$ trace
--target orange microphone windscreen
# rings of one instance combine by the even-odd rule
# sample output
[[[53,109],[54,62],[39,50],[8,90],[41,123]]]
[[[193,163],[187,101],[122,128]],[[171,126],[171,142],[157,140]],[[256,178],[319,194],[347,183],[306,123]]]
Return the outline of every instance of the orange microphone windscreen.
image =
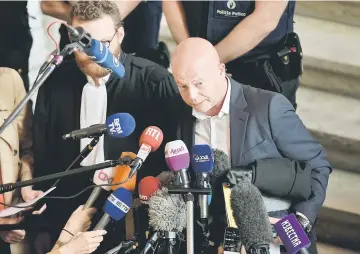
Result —
[[[140,137],[139,144],[140,148],[143,144],[149,145],[151,147],[151,151],[153,152],[157,150],[161,144],[163,140],[163,134],[160,128],[159,128],[155,126],[148,126],[143,132]]]
[[[129,173],[131,169],[128,165],[119,165],[114,168],[115,174],[114,178],[112,182],[112,183],[116,183],[125,181],[128,177]],[[121,187],[133,192],[135,190],[136,184],[136,173],[134,176],[125,183],[117,185],[112,186],[113,191]],[[120,157],[121,158],[125,158],[123,157],[128,156],[132,159],[135,159],[137,155],[131,152],[123,152]]]
[[[139,198],[143,201],[148,201],[153,194],[158,190],[161,189],[161,185],[159,180],[155,177],[151,176],[146,176],[148,177],[144,177],[139,183],[138,190],[139,194]]]

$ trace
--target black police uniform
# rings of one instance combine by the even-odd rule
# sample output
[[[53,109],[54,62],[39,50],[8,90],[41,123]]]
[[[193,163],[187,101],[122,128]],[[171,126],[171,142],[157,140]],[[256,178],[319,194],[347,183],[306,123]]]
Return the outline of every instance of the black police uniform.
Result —
[[[293,20],[295,5],[295,1],[289,1],[288,5],[281,18],[275,30],[270,33],[264,40],[253,49],[241,57],[226,64],[227,72],[232,74],[232,77],[237,81],[251,86],[282,93],[296,106],[295,98],[295,94],[299,84],[299,78],[302,69],[301,64],[301,47],[297,36],[293,31]],[[250,15],[255,9],[255,1],[238,1],[230,0],[228,1],[205,1],[201,2],[195,1],[184,1],[183,4],[190,35],[193,37],[201,37],[208,40],[214,45],[221,41],[236,25]],[[241,38],[237,39],[241,42]]]
[[[28,75],[29,69],[29,64],[28,62],[33,41],[29,25],[27,7],[27,1],[0,1],[0,66],[11,68],[17,70],[24,82],[25,88],[28,92],[29,86],[29,79]]]

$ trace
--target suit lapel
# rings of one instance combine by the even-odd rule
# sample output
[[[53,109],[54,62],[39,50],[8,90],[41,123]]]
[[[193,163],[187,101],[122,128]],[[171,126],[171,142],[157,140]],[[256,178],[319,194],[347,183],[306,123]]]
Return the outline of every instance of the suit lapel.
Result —
[[[247,103],[244,96],[243,89],[242,85],[230,78],[231,82],[231,86],[230,109],[230,130],[231,162],[232,167],[239,166],[241,165],[242,153],[246,130],[248,117],[249,113],[243,110],[247,107]]]

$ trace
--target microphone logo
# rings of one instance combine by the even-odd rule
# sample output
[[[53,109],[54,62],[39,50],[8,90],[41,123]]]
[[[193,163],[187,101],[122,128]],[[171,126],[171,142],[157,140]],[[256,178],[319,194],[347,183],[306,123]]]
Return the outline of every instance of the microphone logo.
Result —
[[[125,204],[125,203],[121,201],[116,197],[112,194],[111,194],[108,199],[110,202],[118,208],[125,213],[127,213],[130,209],[130,207]]]
[[[207,155],[201,155],[193,154],[193,159],[194,157],[195,162],[199,163],[204,162],[209,162],[210,160],[209,156]]]
[[[180,147],[175,149],[171,149],[170,152],[170,156],[176,155],[181,152],[185,150],[183,146]]]
[[[150,127],[148,127],[145,132],[145,135],[150,136],[153,138],[157,141],[159,141],[161,133],[160,132],[160,131],[154,128]]]
[[[122,134],[123,132],[120,125],[119,118],[115,118],[111,124],[109,124],[110,129],[110,133],[113,134]]]

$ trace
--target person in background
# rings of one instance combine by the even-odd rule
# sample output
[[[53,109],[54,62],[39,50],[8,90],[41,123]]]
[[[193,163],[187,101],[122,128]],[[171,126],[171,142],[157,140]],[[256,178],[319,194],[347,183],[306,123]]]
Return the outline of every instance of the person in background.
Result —
[[[33,176],[33,166],[32,135],[31,131],[32,119],[31,105],[27,104],[16,118],[7,127],[0,135],[0,184],[13,183],[19,181],[31,180]],[[0,72],[0,126],[4,121],[21,101],[26,94],[23,81],[18,73],[13,69],[1,67]],[[4,204],[16,204],[22,201],[28,202],[43,194],[42,191],[33,190],[31,185],[15,191],[0,194],[0,210],[7,208]],[[26,230],[13,230],[9,231],[0,231],[0,254],[10,254],[10,244],[15,244],[23,242],[26,234]],[[40,214],[46,209],[45,205],[38,211],[33,211],[33,214]]]
[[[155,62],[168,69],[170,56],[167,46],[162,42],[158,41],[160,27],[160,23],[162,16],[162,5],[161,1],[143,1],[135,0],[133,1],[113,1],[118,7],[120,14],[120,16],[124,23],[125,36],[121,46],[123,52],[131,54],[133,53],[137,56],[142,57]],[[71,18],[70,16],[71,6],[75,1],[47,1],[43,0],[41,3],[41,9],[44,14],[63,20],[70,24]],[[61,25],[59,29],[60,36],[60,49],[61,49],[70,42],[67,29],[65,25]]]
[[[295,1],[264,1],[260,0],[250,1],[176,1],[163,1],[163,11],[174,39],[178,43],[189,37],[200,37],[206,39],[214,45],[219,55],[221,62],[226,65],[226,72],[236,81],[255,87],[280,93],[284,95],[293,105],[296,110],[296,92],[299,85],[299,79],[302,72],[302,52],[299,37],[294,31],[293,25],[295,5]]]
[[[31,33],[29,25],[29,17],[27,9],[27,1],[0,1],[0,67],[7,67],[13,69],[18,72],[22,79],[26,91],[29,91],[29,61],[30,51],[33,43],[33,39]]]

